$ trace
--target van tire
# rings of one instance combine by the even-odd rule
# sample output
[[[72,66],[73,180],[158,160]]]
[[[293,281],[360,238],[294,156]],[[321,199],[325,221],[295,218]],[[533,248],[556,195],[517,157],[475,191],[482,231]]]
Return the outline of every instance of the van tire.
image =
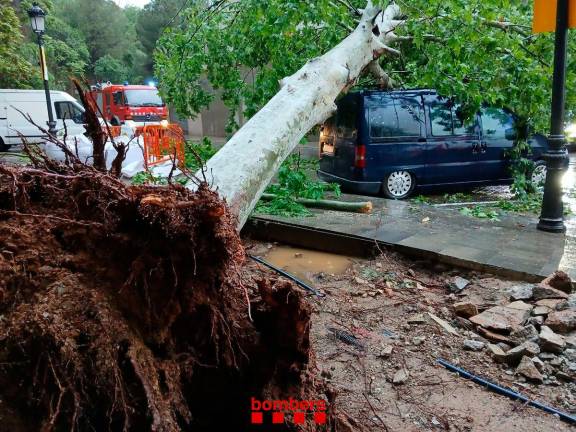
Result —
[[[385,197],[392,199],[404,199],[411,195],[415,188],[416,182],[414,175],[407,171],[401,170],[392,172],[387,175],[382,183],[382,192]]]
[[[11,147],[11,145],[9,145],[5,144],[1,137],[0,139],[0,152],[8,152]]]
[[[534,186],[538,189],[542,189],[543,188],[546,177],[547,166],[546,162],[542,160],[539,160],[534,163],[534,166],[530,175],[530,180]]]
[[[110,124],[112,126],[121,126],[121,122],[117,116],[115,116],[111,119]]]

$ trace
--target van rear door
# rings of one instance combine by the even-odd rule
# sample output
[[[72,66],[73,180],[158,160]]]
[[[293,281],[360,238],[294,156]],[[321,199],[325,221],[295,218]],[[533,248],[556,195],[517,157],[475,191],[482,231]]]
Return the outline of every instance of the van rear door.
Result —
[[[337,114],[326,122],[322,127],[320,141],[320,170],[341,177],[352,179],[354,175],[355,150],[358,139],[358,110],[359,100],[357,94],[350,94],[341,99],[337,103],[338,108]]]

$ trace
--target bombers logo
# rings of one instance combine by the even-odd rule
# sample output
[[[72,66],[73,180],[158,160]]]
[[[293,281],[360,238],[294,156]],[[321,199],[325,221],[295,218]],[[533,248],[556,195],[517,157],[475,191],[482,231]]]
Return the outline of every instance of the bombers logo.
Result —
[[[308,412],[313,420],[317,424],[326,424],[326,414],[327,406],[326,401],[321,399],[317,400],[300,400],[291,398],[288,400],[265,400],[261,401],[253,397],[251,399],[251,424],[258,424],[270,423],[275,424],[283,424],[286,420],[291,421],[295,424],[305,424]]]

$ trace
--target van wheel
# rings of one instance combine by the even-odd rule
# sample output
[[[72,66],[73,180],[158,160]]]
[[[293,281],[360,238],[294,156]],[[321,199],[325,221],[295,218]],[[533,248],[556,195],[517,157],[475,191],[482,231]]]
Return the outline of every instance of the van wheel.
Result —
[[[545,161],[540,160],[540,161],[535,162],[535,165],[530,177],[531,183],[538,189],[544,188],[543,187],[546,179],[546,175],[547,169]]]
[[[383,193],[386,197],[394,199],[403,199],[409,196],[413,191],[416,184],[414,176],[407,171],[394,171],[385,177],[382,187]]]
[[[112,126],[120,126],[121,124],[121,122],[117,116],[115,116],[111,119],[110,124]]]
[[[1,137],[0,139],[0,152],[6,152],[10,150],[11,145],[6,145],[2,139]]]

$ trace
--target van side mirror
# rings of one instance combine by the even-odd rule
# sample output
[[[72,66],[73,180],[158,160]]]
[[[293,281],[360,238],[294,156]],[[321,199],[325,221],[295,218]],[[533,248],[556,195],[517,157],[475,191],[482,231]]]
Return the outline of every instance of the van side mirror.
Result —
[[[505,131],[505,138],[508,140],[514,141],[515,140],[518,138],[518,134],[515,128],[507,128]]]

